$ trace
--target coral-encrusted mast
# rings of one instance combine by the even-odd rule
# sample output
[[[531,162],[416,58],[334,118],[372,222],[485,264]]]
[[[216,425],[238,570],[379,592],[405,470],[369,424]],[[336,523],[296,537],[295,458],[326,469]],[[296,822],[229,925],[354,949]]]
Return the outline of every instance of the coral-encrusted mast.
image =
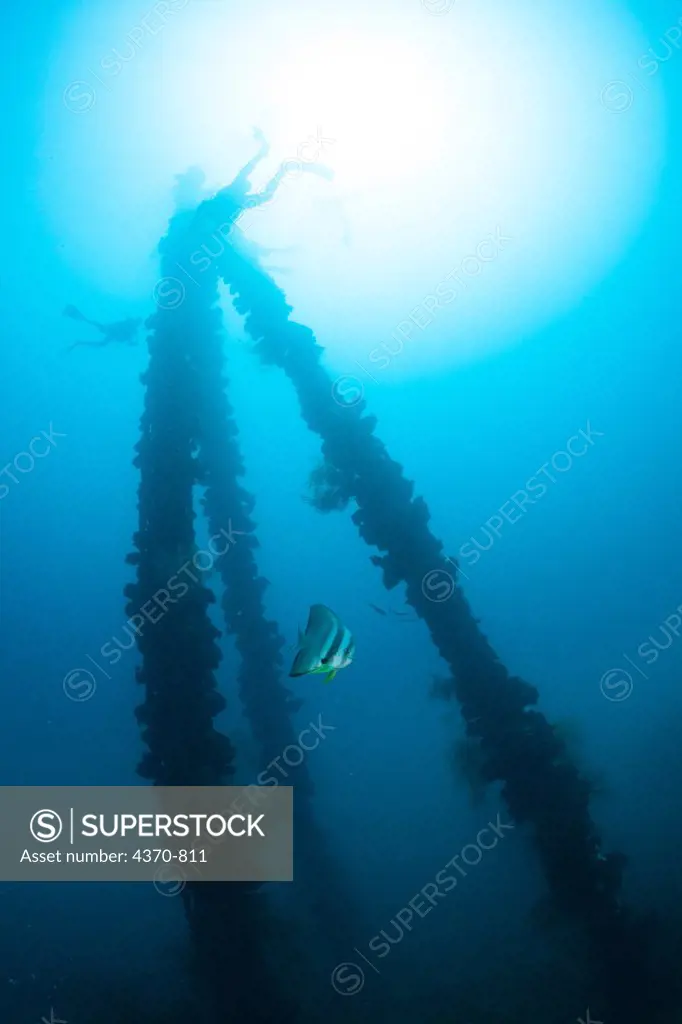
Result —
[[[187,291],[181,304],[159,309],[149,320],[149,366],[142,379],[147,389],[135,464],[140,472],[139,501],[139,529],[134,538],[136,550],[127,560],[137,567],[137,581],[126,588],[128,614],[136,614],[154,595],[165,591],[169,580],[195,553],[194,490],[202,475],[197,457],[200,443],[198,352],[205,343],[207,325],[215,331],[216,280],[205,276],[200,287]],[[138,770],[143,777],[161,786],[227,784],[233,771],[233,750],[228,738],[215,729],[213,719],[226,705],[217,688],[214,674],[222,657],[216,641],[219,634],[208,618],[208,606],[214,599],[199,574],[192,574],[187,590],[166,606],[162,618],[138,632],[138,644],[142,663],[137,675],[146,697],[136,712],[147,748]],[[210,1019],[223,1019],[228,1009],[234,1020],[269,1022],[282,1014],[282,1001],[268,977],[254,886],[200,882],[186,885],[182,894],[197,954],[196,963],[207,984],[213,1006]],[[174,276],[177,259],[186,257],[187,227],[194,217],[178,213],[160,247],[163,275]]]
[[[587,939],[585,950],[598,992],[619,1024],[640,1021],[643,1013],[652,1014],[652,988],[639,928],[620,902],[623,856],[601,854],[601,839],[589,812],[590,785],[571,762],[565,744],[543,715],[532,708],[539,696],[535,688],[507,671],[478,625],[457,580],[458,566],[443,555],[442,545],[429,529],[429,509],[375,434],[376,418],[366,415],[364,400],[350,407],[341,404],[329,376],[320,363],[321,350],[311,329],[288,319],[291,310],[282,291],[261,268],[237,228],[232,229],[232,244],[218,258],[221,274],[264,363],[280,365],[295,387],[305,423],[321,437],[324,460],[332,469],[336,489],[342,481],[343,496],[358,504],[353,519],[363,540],[381,553],[371,559],[381,569],[387,589],[405,582],[408,602],[426,623],[437,649],[453,671],[452,693],[460,703],[468,734],[480,741],[488,778],[503,782],[503,795],[516,823],[528,823],[555,904],[560,911],[581,923]],[[447,599],[442,601],[429,585],[435,579],[448,582]]]
[[[214,563],[224,585],[222,603],[227,632],[234,636],[241,659],[238,681],[242,707],[258,745],[261,766],[269,766],[288,750],[302,750],[290,716],[302,705],[280,681],[285,643],[276,623],[267,619],[263,599],[269,582],[259,574],[256,558],[258,543],[253,515],[255,500],[241,482],[245,469],[238,441],[239,432],[228,397],[220,313],[217,309],[205,310],[194,323],[202,342],[193,347],[193,363],[199,387],[198,408],[202,481],[206,488],[203,501],[211,532],[216,534],[228,524],[235,541],[226,554]],[[305,756],[287,769],[285,777],[279,776],[276,783],[294,786],[295,872],[294,894],[300,906],[304,890],[316,909],[317,929],[341,954],[355,941],[348,887],[341,882],[343,872],[316,822],[311,801],[313,787]],[[198,252],[205,237],[198,221],[191,251]],[[209,273],[218,274],[215,265]],[[273,773],[261,772],[261,778]]]
[[[226,707],[214,675],[221,659],[217,631],[207,616],[214,595],[204,584],[199,563],[189,570],[195,553],[195,488],[204,485],[204,507],[216,546],[210,548],[224,585],[223,606],[227,630],[234,634],[241,657],[239,694],[265,766],[297,742],[290,715],[300,706],[279,680],[284,642],[275,623],[266,619],[262,598],[268,582],[259,575],[255,557],[254,499],[240,483],[244,470],[233,413],[226,393],[216,264],[182,282],[177,275],[191,266],[206,240],[206,228],[218,213],[224,226],[242,208],[245,171],[210,204],[176,213],[160,246],[162,278],[156,290],[158,311],[148,320],[150,364],[142,379],[147,389],[135,464],[140,471],[139,526],[128,562],[137,567],[137,581],[126,588],[128,614],[135,615],[155,596],[163,595],[161,617],[137,632],[142,664],[136,676],[145,689],[145,699],[136,712],[147,748],[138,771],[157,785],[219,785],[231,781],[234,753],[228,738],[215,729],[213,719]],[[254,899],[256,885],[188,883],[182,895],[197,951],[197,963],[208,983],[215,1009],[211,1019],[221,1019],[228,1011],[231,1019],[257,1024],[275,1019],[284,1024],[297,1012],[272,978],[265,960],[263,903]],[[296,872],[318,917],[317,929],[339,945],[351,943],[347,926],[350,902],[340,893],[339,873],[315,820],[311,806],[312,785],[305,760],[285,780],[295,786]],[[169,579],[181,579],[169,600]]]

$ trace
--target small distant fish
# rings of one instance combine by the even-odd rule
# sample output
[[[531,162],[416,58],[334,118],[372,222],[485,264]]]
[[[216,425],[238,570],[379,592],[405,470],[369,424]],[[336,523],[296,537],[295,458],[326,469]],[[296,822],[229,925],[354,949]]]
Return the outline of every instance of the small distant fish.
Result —
[[[330,683],[339,670],[351,664],[355,651],[355,642],[351,633],[327,606],[316,604],[311,607],[305,633],[299,630],[298,641],[298,649],[289,676],[296,677],[312,674],[325,674],[325,683]]]
[[[386,610],[370,602],[369,607],[373,609],[379,615],[386,617],[390,614],[394,616],[410,620],[411,621],[416,621],[416,617],[412,612],[398,611],[392,609]]]

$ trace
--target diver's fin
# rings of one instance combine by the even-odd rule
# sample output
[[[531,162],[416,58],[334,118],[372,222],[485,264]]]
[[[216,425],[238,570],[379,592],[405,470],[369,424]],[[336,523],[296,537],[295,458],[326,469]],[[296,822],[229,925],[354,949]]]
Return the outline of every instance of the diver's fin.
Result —
[[[71,305],[67,305],[63,311],[63,315],[69,317],[73,319],[82,321],[87,322],[84,316],[75,306]]]
[[[337,673],[337,669],[332,669],[327,675],[324,680],[324,683],[329,683],[333,680]]]

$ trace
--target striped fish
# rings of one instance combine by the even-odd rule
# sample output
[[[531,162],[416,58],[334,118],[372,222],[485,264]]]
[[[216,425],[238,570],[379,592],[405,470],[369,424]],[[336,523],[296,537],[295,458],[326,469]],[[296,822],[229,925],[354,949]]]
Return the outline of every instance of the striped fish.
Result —
[[[305,633],[299,630],[298,641],[298,648],[289,676],[296,677],[312,674],[325,674],[325,684],[330,682],[339,670],[346,667],[352,662],[355,651],[355,642],[351,633],[327,606],[316,604],[311,607]]]

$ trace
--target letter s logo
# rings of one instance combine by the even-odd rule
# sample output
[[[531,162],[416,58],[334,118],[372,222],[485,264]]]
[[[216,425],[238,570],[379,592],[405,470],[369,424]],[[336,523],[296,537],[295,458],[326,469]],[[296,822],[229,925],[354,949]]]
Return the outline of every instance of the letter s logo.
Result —
[[[49,809],[42,809],[34,814],[31,819],[29,827],[32,837],[40,842],[51,842],[58,838],[62,831],[63,825],[60,817],[56,812]]]

